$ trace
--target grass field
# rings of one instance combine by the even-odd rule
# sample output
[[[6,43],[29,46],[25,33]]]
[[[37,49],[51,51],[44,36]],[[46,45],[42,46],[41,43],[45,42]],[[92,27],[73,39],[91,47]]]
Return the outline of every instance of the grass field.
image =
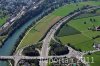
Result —
[[[72,4],[66,5],[57,9],[52,13],[47,16],[46,16],[42,19],[40,20],[38,24],[34,26],[28,31],[23,39],[19,45],[17,49],[17,50],[28,45],[31,45],[37,42],[39,41],[37,40],[40,40],[48,29],[49,29],[49,27],[55,23],[61,18],[68,14],[76,9],[80,8],[85,5],[100,5],[100,3],[91,1],[87,2],[84,2],[78,3],[77,2],[78,6],[76,4]]]
[[[96,31],[88,30],[89,27],[93,27],[93,25],[96,26],[100,26],[100,18],[99,20],[100,16],[95,16],[93,17],[83,18],[75,20],[71,20],[68,24],[68,25],[81,32],[80,34],[69,35],[67,36],[68,35],[60,37],[59,37],[61,41],[65,44],[69,43],[76,47],[76,48],[81,49],[84,51],[93,50],[93,46],[92,48],[94,42],[96,42],[100,43],[100,38],[98,38],[94,40],[92,38],[98,35],[100,35],[100,31]],[[96,22],[91,22],[90,19],[91,18],[96,20]],[[87,24],[84,24],[84,20],[86,23]],[[67,28],[63,28],[61,29],[65,29]],[[67,29],[66,33],[68,31]]]
[[[70,26],[66,24],[66,26],[65,24],[59,32],[58,32],[57,36],[59,37],[71,35],[80,34],[81,32]]]
[[[6,14],[4,17],[4,14],[2,10],[0,10],[0,26],[1,26],[5,23],[8,18],[8,16]]]
[[[92,10],[88,11],[88,13],[84,13],[74,18],[74,20],[77,19],[85,18],[97,16],[100,16],[100,9],[96,9],[98,10]],[[92,12],[94,11],[94,13]]]
[[[90,55],[85,55],[86,59],[88,56],[90,59],[90,63],[91,62],[92,61],[91,57],[93,57],[93,61],[95,63],[91,63],[90,64],[90,66],[99,66],[100,64],[100,58],[99,60],[100,56],[100,52],[96,52]]]
[[[6,16],[2,18],[0,18],[0,26],[2,26],[6,21],[8,17]]]

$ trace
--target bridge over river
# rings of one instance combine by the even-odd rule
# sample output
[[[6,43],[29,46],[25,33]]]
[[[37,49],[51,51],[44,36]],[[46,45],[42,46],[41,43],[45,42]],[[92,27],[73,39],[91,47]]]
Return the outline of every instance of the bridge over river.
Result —
[[[91,7],[93,8],[89,8],[78,12],[75,12],[75,13],[64,18],[54,25],[47,34],[45,38],[44,37],[44,42],[42,47],[42,51],[40,55],[41,56],[33,56],[35,57],[27,56],[20,56],[16,55],[12,56],[0,56],[0,60],[14,60],[14,66],[17,66],[17,63],[21,60],[27,60],[34,59],[38,59],[42,61],[40,64],[42,66],[44,66],[48,64],[43,64],[45,58],[46,61],[48,61],[46,59],[61,58],[65,57],[69,58],[72,57],[76,57],[78,59],[84,55],[84,53],[81,53],[72,49],[69,47],[70,51],[70,53],[66,55],[58,56],[48,56],[48,49],[49,44],[52,37],[53,35],[54,37],[54,33],[58,30],[56,29],[60,29],[58,28],[64,23],[70,19],[74,16],[76,16],[76,15],[81,13],[82,12],[87,11],[93,9],[100,8],[100,7]],[[86,62],[83,63],[87,64],[86,66],[88,66],[88,65]],[[45,53],[46,51],[47,53]],[[55,28],[55,29],[54,30],[54,28]]]
[[[68,55],[61,55],[63,56],[50,56],[46,57],[36,56],[33,57],[29,56],[0,56],[0,60],[13,60],[14,62],[14,66],[17,66],[19,61],[22,60],[37,60],[35,59],[42,61],[43,62],[47,61],[51,59],[51,60],[54,59],[62,58],[70,58],[72,56],[69,55],[69,57],[68,56]]]

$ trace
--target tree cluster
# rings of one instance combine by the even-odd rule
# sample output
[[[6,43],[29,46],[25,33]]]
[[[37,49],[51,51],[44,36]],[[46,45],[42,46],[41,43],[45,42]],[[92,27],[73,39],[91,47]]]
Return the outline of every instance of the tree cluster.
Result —
[[[23,50],[22,54],[26,56],[39,56],[39,52],[36,50],[34,45],[27,47]]]
[[[69,53],[68,47],[54,41],[52,41],[50,45],[50,49],[51,47],[49,54],[52,55],[64,55]]]

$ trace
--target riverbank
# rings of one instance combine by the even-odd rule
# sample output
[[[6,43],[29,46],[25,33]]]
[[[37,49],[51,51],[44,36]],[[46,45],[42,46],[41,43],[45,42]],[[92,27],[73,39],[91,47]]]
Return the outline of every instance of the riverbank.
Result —
[[[35,19],[33,19],[27,22],[26,24],[23,25],[21,28],[16,30],[16,32],[12,34],[12,36],[11,37],[9,37],[9,39],[5,42],[4,46],[2,48],[0,48],[0,55],[10,55],[12,51],[12,48],[13,50],[16,50],[14,49],[16,46],[15,46],[16,41],[18,40],[21,34],[25,31],[25,29],[27,29],[28,26],[31,25]],[[44,23],[42,23],[42,27],[44,25]],[[1,64],[1,66],[6,66]],[[38,35],[35,38],[36,38]],[[29,39],[31,39],[29,38]],[[62,10],[61,10],[62,11]],[[59,12],[58,13],[59,13]],[[59,14],[58,14],[59,15]],[[65,15],[66,15],[66,14]],[[36,22],[37,22],[37,21]],[[47,25],[48,26],[48,25]],[[37,31],[36,31],[37,32]],[[28,38],[27,38],[28,39]],[[33,39],[32,39],[33,40]],[[26,40],[27,41],[27,40]],[[33,43],[32,43],[33,44]],[[18,44],[17,44],[18,45]]]
[[[25,34],[25,36],[29,33],[32,28],[33,30],[33,26],[35,28],[37,25],[41,23],[41,21],[40,20],[46,17],[49,13],[51,13],[56,9],[59,7],[64,5],[66,3],[63,4],[59,6],[58,7],[59,4],[51,6],[51,7],[46,10],[45,11],[45,12],[41,15],[46,16],[40,19],[36,21],[38,22],[34,25],[32,26],[31,27]],[[19,51],[17,50],[19,46],[19,44],[18,47],[17,46],[16,51]],[[54,16],[53,16],[49,19],[54,18]],[[27,40],[30,40],[30,38],[28,39],[27,37]],[[58,20],[60,17],[57,17]],[[55,21],[56,22],[54,19],[53,23]],[[25,38],[24,36],[23,39]],[[20,44],[22,41],[19,43]],[[52,25],[53,25],[53,24],[52,23]],[[50,27],[50,26],[49,25],[49,27]],[[36,29],[36,31],[37,31],[37,30]],[[37,42],[36,41],[36,43],[37,43]],[[25,47],[25,46],[24,45],[24,47]]]
[[[3,46],[4,42],[7,37],[7,35],[3,36],[0,36],[0,48]]]
[[[88,5],[92,6],[97,5],[99,5],[99,3],[94,1],[87,1],[89,2],[84,2],[78,3],[74,4],[76,3],[72,4],[69,4],[64,6],[57,9],[53,12],[42,19],[41,19],[37,25],[32,27],[26,34],[22,40],[21,41],[18,47],[17,46],[17,50],[18,50],[23,47],[29,45],[31,45],[39,41],[45,34],[48,30],[52,24],[56,23],[59,19],[69,14],[69,13],[74,11],[75,10],[79,8],[79,9],[84,6]],[[57,17],[61,17],[58,19],[56,19]]]

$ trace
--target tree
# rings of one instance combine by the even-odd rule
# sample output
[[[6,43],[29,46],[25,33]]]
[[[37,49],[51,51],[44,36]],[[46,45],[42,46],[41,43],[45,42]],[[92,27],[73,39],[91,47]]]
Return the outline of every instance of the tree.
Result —
[[[23,50],[22,54],[26,55],[27,56],[39,56],[39,52],[36,50],[34,45],[27,47]]]
[[[93,19],[94,22],[97,22],[95,21],[97,20]]]
[[[83,23],[86,24],[86,22]]]
[[[92,22],[92,18],[90,18],[91,23]]]
[[[63,55],[68,53],[69,52],[68,47],[65,46],[60,43],[58,43],[52,40],[51,44],[49,45],[51,46],[50,51],[50,55]]]
[[[68,53],[69,51],[67,47],[66,47],[60,46],[62,47],[58,47],[54,49],[54,53],[57,55],[63,55]]]

